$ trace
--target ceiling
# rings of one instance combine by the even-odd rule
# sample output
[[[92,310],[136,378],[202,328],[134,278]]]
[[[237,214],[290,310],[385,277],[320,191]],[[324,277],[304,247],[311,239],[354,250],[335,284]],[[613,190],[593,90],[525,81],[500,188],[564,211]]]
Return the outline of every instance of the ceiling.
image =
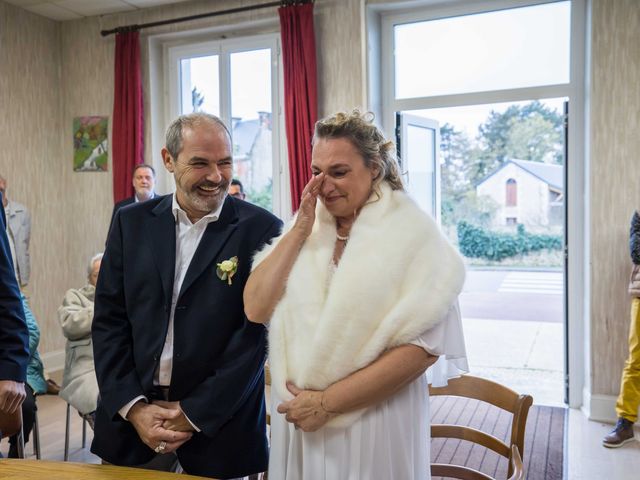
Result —
[[[183,2],[189,0],[2,0],[4,1],[39,15],[58,21],[72,20],[92,16],[132,11],[157,6]]]

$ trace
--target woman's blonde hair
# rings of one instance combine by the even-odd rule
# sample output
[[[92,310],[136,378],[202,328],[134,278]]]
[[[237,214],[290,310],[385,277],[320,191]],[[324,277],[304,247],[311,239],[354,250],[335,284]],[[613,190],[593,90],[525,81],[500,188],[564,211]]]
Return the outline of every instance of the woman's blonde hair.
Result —
[[[374,180],[374,189],[383,181],[387,182],[393,190],[404,190],[396,158],[394,143],[386,139],[381,131],[373,122],[375,115],[371,112],[361,113],[357,108],[350,112],[339,112],[316,122],[314,134],[312,141],[313,146],[320,139],[332,139],[345,138],[351,142],[363,157],[366,167],[370,169],[379,169],[379,174]]]

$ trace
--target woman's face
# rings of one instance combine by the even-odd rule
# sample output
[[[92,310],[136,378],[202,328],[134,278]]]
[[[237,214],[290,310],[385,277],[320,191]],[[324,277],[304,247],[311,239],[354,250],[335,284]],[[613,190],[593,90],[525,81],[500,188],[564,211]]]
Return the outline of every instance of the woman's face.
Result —
[[[371,169],[366,166],[363,158],[351,141],[345,138],[319,139],[314,145],[312,153],[312,162],[311,166],[313,175],[325,173],[319,196],[324,205],[334,217],[350,217],[363,206],[371,194],[373,181],[377,174],[377,170]]]

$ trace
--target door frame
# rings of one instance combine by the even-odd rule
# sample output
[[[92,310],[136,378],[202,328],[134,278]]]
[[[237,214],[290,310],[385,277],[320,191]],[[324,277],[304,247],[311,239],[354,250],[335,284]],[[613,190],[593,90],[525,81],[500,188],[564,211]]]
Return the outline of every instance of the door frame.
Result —
[[[404,99],[394,99],[393,26],[398,24],[548,3],[550,0],[495,0],[469,3],[465,2],[406,10],[370,7],[367,13],[369,47],[369,102],[381,119],[382,127],[388,132],[394,132],[395,113],[403,111],[562,97],[568,97],[571,107],[571,121],[568,126],[568,156],[565,167],[567,189],[565,193],[567,258],[565,272],[566,293],[565,329],[567,373],[571,372],[568,381],[568,403],[571,408],[583,406],[583,394],[589,390],[590,347],[587,343],[589,328],[587,234],[586,228],[589,209],[586,180],[586,146],[587,116],[585,94],[587,32],[587,0],[571,0],[570,80],[568,84],[484,92]]]

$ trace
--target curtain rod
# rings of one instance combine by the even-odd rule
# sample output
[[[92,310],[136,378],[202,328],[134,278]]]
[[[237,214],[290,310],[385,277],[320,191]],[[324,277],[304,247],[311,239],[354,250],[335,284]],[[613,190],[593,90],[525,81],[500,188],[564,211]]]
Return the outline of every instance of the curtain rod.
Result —
[[[309,3],[313,3],[314,0],[281,0],[267,3],[235,8],[219,11],[189,16],[166,20],[141,24],[135,24],[118,27],[110,30],[101,30],[102,37],[117,33],[121,33],[140,30],[146,28],[171,24],[211,17],[248,11],[272,7],[284,7]]]

